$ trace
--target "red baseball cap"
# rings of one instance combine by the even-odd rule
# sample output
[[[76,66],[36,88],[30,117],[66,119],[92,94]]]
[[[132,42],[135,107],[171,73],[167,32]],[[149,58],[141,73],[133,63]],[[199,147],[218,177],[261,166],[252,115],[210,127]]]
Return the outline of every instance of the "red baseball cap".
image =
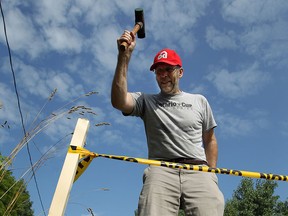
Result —
[[[182,63],[181,59],[177,53],[175,51],[168,48],[165,48],[158,52],[154,58],[154,61],[150,68],[151,72],[152,71],[156,68],[157,64],[161,63],[165,63],[174,66],[178,65],[178,66],[182,67]]]

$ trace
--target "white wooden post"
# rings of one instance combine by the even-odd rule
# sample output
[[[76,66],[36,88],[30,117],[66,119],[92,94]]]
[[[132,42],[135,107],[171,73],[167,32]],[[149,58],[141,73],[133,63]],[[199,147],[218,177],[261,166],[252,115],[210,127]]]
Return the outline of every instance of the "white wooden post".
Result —
[[[79,154],[67,153],[57,185],[52,201],[49,211],[49,216],[62,216],[64,215],[68,200],[73,183],[77,168],[79,158]],[[89,120],[79,118],[76,125],[71,141],[70,145],[83,147],[84,146],[89,126]]]

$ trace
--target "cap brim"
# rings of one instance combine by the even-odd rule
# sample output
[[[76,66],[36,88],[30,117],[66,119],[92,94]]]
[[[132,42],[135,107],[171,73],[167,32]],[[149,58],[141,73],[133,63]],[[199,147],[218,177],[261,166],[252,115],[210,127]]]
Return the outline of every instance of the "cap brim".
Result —
[[[172,66],[174,66],[179,65],[174,63],[175,62],[167,61],[159,61],[156,63],[152,64],[151,68],[150,66],[150,71],[153,71],[156,67],[157,65],[163,63],[168,64]]]

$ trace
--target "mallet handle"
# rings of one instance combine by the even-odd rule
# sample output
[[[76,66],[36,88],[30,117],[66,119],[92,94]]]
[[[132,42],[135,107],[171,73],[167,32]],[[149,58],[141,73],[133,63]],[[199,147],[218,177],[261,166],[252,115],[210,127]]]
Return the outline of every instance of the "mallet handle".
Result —
[[[141,22],[137,22],[134,27],[132,31],[131,31],[136,37],[137,32],[143,27],[143,23]],[[128,45],[125,41],[121,43],[120,48],[121,51],[125,51],[127,49]]]

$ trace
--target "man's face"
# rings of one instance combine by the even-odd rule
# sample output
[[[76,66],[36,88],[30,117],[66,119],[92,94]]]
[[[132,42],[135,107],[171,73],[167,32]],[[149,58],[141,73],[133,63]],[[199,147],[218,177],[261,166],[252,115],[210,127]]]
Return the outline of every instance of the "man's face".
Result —
[[[183,75],[183,69],[178,66],[172,66],[168,64],[164,63],[160,63],[155,69],[155,72],[156,78],[158,85],[161,90],[161,92],[168,94],[175,94],[180,93],[179,84],[179,80]]]

